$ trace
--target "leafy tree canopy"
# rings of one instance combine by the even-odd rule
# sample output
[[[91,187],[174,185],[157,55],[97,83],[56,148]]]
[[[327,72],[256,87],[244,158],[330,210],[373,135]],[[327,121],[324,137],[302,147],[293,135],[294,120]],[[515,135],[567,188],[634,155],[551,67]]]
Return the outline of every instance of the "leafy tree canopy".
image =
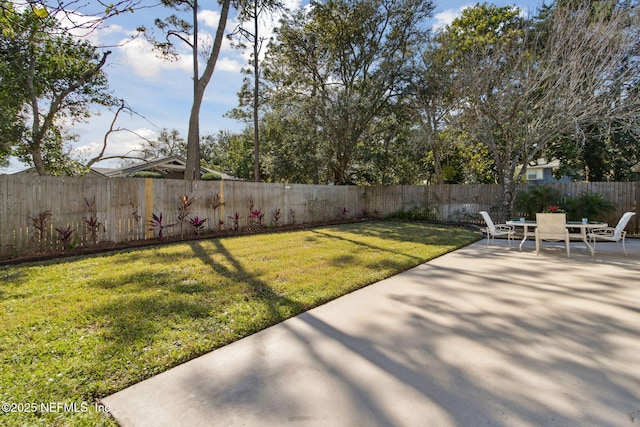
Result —
[[[7,2],[2,2],[2,18],[7,24],[0,35],[0,97],[7,107],[0,116],[0,128],[7,131],[0,139],[4,154],[9,146],[22,161],[32,164],[40,175],[49,174],[74,173],[74,162],[70,161],[68,144],[75,137],[66,133],[66,126],[85,119],[91,114],[89,108],[91,104],[113,105],[114,101],[107,89],[107,79],[102,69],[110,52],[100,52],[86,40],[80,40],[67,33],[54,16],[50,16],[44,7],[30,7],[20,11],[12,9]]]

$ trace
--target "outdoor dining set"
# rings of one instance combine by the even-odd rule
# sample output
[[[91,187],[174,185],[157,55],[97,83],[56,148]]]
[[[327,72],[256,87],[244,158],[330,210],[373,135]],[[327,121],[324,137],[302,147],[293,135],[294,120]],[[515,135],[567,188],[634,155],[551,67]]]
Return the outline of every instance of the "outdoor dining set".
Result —
[[[519,246],[520,251],[527,238],[534,237],[536,245],[536,255],[540,253],[543,241],[562,241],[565,245],[567,257],[570,257],[570,241],[572,237],[579,238],[584,242],[591,255],[595,254],[596,241],[603,241],[616,242],[617,245],[622,244],[622,249],[626,257],[625,238],[626,234],[625,228],[635,212],[627,212],[623,214],[615,227],[610,227],[607,223],[596,221],[589,221],[586,217],[579,221],[567,221],[565,213],[536,213],[536,220],[527,220],[523,218],[509,220],[502,224],[495,224],[487,211],[480,211],[487,226],[485,230],[487,237],[487,247],[497,237],[507,237],[510,247],[518,229],[522,227],[522,239]]]

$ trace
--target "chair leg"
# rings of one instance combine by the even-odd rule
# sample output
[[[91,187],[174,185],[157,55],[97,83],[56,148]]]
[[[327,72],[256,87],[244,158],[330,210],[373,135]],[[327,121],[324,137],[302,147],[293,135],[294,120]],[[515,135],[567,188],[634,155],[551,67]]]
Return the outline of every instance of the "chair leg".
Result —
[[[569,259],[570,255],[570,240],[568,237],[565,241],[567,256]]]
[[[536,237],[535,241],[536,243],[536,255],[539,255],[540,249],[540,240]]]

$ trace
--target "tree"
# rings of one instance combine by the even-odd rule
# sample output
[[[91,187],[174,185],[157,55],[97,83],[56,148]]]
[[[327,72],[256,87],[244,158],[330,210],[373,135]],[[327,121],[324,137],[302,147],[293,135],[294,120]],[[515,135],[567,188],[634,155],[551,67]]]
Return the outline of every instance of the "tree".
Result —
[[[65,33],[74,32],[81,37],[87,35],[100,27],[110,18],[125,13],[132,13],[136,10],[144,7],[141,0],[120,0],[107,2],[100,0],[89,2],[77,0],[2,0],[0,4],[0,15],[6,18],[13,15],[15,11],[31,10],[42,20],[55,19],[59,21],[64,21],[64,27],[58,29]],[[3,22],[3,28],[7,28],[4,24],[11,24],[10,20]]]
[[[389,0],[364,1],[337,0],[314,4],[308,13],[300,11],[284,19],[275,43],[270,47],[265,64],[265,79],[268,84],[266,106],[283,120],[283,125],[303,121],[306,135],[316,141],[309,148],[309,156],[319,156],[322,162],[319,172],[325,175],[326,179],[337,184],[351,183],[355,180],[360,145],[367,146],[373,132],[379,132],[379,119],[403,103],[399,100],[407,88],[410,72],[407,60],[415,55],[418,43],[425,35],[424,19],[431,15],[433,3],[414,0],[393,1]]]
[[[19,118],[22,104],[16,94],[19,86],[17,81],[11,78],[13,73],[9,63],[5,58],[8,53],[3,50],[0,53],[2,56],[2,61],[0,61],[0,105],[3,105],[0,109],[0,166],[6,166],[14,144],[20,139],[20,135],[26,132],[25,125],[22,121],[15,119]],[[4,19],[5,13],[0,16],[0,27],[7,28],[7,21]],[[4,42],[0,41],[2,48],[4,49]]]
[[[142,147],[138,150],[142,158],[146,160],[172,156],[180,156],[184,157],[186,154],[186,142],[177,129],[172,129],[170,132],[167,128],[163,128],[160,132],[160,134],[156,140],[147,140],[142,143]]]
[[[570,134],[563,138],[559,138],[548,145],[545,151],[547,156],[560,159],[562,164],[557,174],[564,174],[589,181],[629,180],[635,178],[630,168],[640,160],[640,133],[634,125],[620,116],[609,119],[605,117],[595,121],[591,118],[584,120],[580,123],[580,133],[578,139]],[[640,88],[640,75],[637,62],[637,52],[629,50],[625,53],[620,52],[616,62],[616,80],[605,80],[599,96],[607,99],[621,112],[630,108],[637,108],[637,101]],[[582,11],[583,19],[593,25],[613,19],[622,25],[623,30],[634,36],[636,44],[640,41],[638,37],[639,32],[637,16],[630,14],[626,23],[619,19],[615,1],[603,0],[591,2],[587,8],[573,1],[560,1],[557,7],[567,13],[577,10]],[[551,16],[557,9],[549,8],[542,12],[541,16]],[[622,37],[623,45],[634,40]],[[543,30],[546,21],[542,21]]]
[[[120,114],[124,112],[137,115],[126,103],[123,99],[118,107],[115,111],[109,128],[105,133],[103,139],[102,147],[99,153],[83,162],[83,168],[85,173],[88,172],[91,166],[103,160],[120,159],[125,162],[129,159],[145,160],[146,159],[134,150],[131,151],[122,155],[117,155],[107,156],[105,155],[109,141],[110,136],[119,132],[126,132],[145,142],[146,146],[143,142],[143,147],[151,146],[155,147],[159,145],[157,142],[151,141],[132,130],[118,126],[117,124]]]
[[[264,114],[261,120],[264,146],[262,165],[265,173],[271,181],[316,184],[329,182],[323,168],[324,163],[321,156],[320,143],[314,130],[314,119],[306,114],[297,114],[300,110],[282,108],[274,105],[274,109]],[[299,107],[308,107],[303,104]]]
[[[419,126],[416,132],[417,136],[431,151],[431,162],[434,170],[431,181],[438,184],[447,180],[443,167],[444,141],[441,133],[452,110],[455,106],[451,99],[452,83],[454,74],[446,45],[448,41],[447,37],[439,36],[430,38],[416,64],[415,78],[411,85],[412,97],[414,101],[413,106],[416,111],[417,119]]]
[[[235,134],[228,131],[220,131],[216,134],[203,136],[202,155],[204,165],[212,169],[223,172],[242,179],[251,179],[253,170],[252,163],[252,137],[246,132],[239,134]]]
[[[252,46],[252,58],[249,64],[253,66],[253,86],[251,106],[252,107],[253,129],[254,153],[254,182],[260,182],[260,150],[259,127],[259,113],[260,101],[259,97],[260,69],[260,62],[259,57],[265,38],[261,37],[259,32],[260,26],[259,18],[266,13],[272,13],[283,8],[283,3],[279,0],[246,0],[241,2],[240,11],[238,15],[239,26],[236,32],[243,38],[250,42]],[[242,23],[253,21],[253,32],[243,28]],[[239,47],[244,47],[241,42]]]
[[[219,22],[212,48],[206,59],[206,66],[201,76],[199,72],[198,59],[199,55],[198,42],[198,23],[197,19],[198,5],[198,0],[162,0],[161,2],[164,6],[180,10],[187,10],[192,12],[192,24],[174,14],[164,20],[156,19],[156,25],[167,34],[164,42],[153,40],[156,47],[162,53],[165,58],[176,58],[177,54],[173,40],[175,38],[186,44],[191,48],[193,57],[193,101],[190,114],[187,141],[187,159],[185,173],[185,180],[200,180],[200,141],[199,120],[200,110],[205,91],[212,77],[221,48],[230,6],[232,0],[221,0],[221,9]]]
[[[70,161],[67,145],[74,137],[65,133],[65,125],[88,117],[90,104],[113,105],[114,100],[107,91],[107,79],[103,69],[110,51],[101,53],[87,41],[77,39],[69,34],[55,17],[51,16],[45,8],[32,3],[30,7],[20,11],[11,8],[9,3],[2,1],[2,17],[8,24],[0,35],[0,50],[2,61],[0,68],[0,99],[7,102],[7,107],[0,116],[2,129],[7,131],[0,139],[5,152],[7,145],[11,145],[20,159],[33,165],[39,175],[74,172],[68,168],[76,163]]]
[[[640,101],[629,96],[629,82],[638,75],[636,67],[621,67],[635,51],[637,32],[628,31],[632,15],[627,4],[619,4],[609,16],[595,16],[587,6],[574,9],[557,8],[547,17],[543,26],[536,26],[520,17],[516,9],[490,7],[482,4],[466,11],[446,29],[455,49],[450,53],[455,69],[456,98],[460,112],[456,117],[456,125],[474,139],[489,148],[502,191],[503,216],[510,216],[518,184],[526,171],[526,166],[544,153],[544,149],[554,141],[570,138],[574,141],[583,140],[586,131],[594,124],[619,124],[625,129],[638,130],[637,115]]]

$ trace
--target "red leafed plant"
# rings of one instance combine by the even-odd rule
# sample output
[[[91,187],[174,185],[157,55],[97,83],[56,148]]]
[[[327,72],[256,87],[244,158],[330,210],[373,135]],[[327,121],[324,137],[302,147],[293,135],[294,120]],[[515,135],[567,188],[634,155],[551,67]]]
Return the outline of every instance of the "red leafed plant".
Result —
[[[237,211],[233,216],[229,216],[227,217],[233,221],[233,230],[235,230],[237,231],[239,227],[239,221],[241,217]]]
[[[262,225],[263,217],[264,219],[264,214],[261,209],[258,209],[250,211],[250,222],[253,224],[258,225]]]
[[[70,227],[72,226],[69,226],[65,229],[59,228],[55,228],[55,229],[58,233],[58,239],[62,242],[64,249],[67,249],[70,245],[69,246],[71,239],[72,235],[75,230]]]
[[[163,224],[163,217],[161,212],[159,215],[152,213],[152,219],[149,220],[149,224],[150,226],[149,230],[154,230],[152,231],[158,230],[158,236],[162,241],[163,237],[163,230],[172,226],[174,225],[172,224]]]
[[[196,216],[192,218],[190,218],[189,222],[193,230],[196,235],[200,235],[200,234],[204,228],[204,224],[207,220],[206,218],[202,218],[202,219]]]

